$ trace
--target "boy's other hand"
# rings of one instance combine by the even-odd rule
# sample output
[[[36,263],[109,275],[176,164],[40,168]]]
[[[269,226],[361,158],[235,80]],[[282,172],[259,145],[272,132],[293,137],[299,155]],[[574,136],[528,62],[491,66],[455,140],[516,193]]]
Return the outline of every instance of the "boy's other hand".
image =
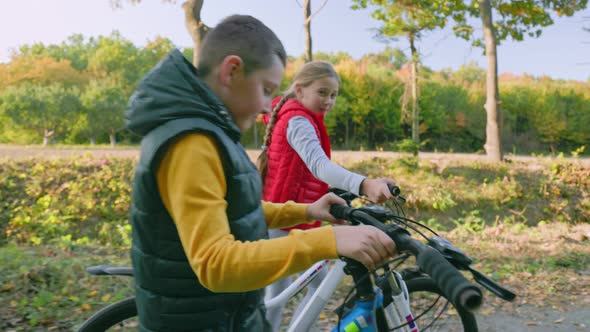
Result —
[[[329,211],[331,205],[346,205],[346,201],[343,199],[332,193],[328,193],[323,196],[312,204],[309,204],[306,210],[307,219],[312,220],[323,220],[331,222],[337,224],[342,224],[346,223],[346,221],[338,219],[331,215]]]
[[[383,232],[372,226],[361,225],[357,226],[337,226],[333,228],[336,240],[336,248],[339,255],[351,258],[363,264],[371,271],[391,257],[395,256],[396,252],[396,248],[394,243],[390,237]]]
[[[361,189],[360,193],[368,197],[370,201],[377,203],[383,203],[390,199],[394,198],[393,197],[388,187],[388,184],[395,185],[395,181],[389,178],[384,178],[372,179],[366,178],[361,185]]]

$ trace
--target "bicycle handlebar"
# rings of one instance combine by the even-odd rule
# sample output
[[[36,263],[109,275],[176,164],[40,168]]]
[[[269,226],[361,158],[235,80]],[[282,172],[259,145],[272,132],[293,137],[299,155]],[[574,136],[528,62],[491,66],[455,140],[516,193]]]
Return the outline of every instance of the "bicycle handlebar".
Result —
[[[372,226],[377,228],[389,235],[396,245],[398,252],[408,251],[415,256],[418,266],[433,279],[445,296],[457,307],[470,311],[474,311],[481,305],[483,295],[480,289],[468,280],[450,263],[436,250],[426,245],[420,241],[413,239],[406,230],[394,224],[389,225],[385,225],[366,213],[350,207],[341,205],[332,205],[330,209],[330,213],[337,218]]]

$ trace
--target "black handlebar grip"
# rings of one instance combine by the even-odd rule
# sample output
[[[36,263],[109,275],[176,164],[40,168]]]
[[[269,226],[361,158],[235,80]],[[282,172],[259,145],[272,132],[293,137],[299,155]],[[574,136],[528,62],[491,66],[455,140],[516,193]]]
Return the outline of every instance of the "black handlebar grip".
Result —
[[[417,258],[417,264],[431,277],[446,296],[456,307],[471,311],[478,309],[482,302],[483,295],[481,290],[476,286],[470,282],[435,249],[426,247]]]
[[[393,196],[399,196],[401,192],[400,188],[398,186],[390,184],[387,185],[390,192]]]
[[[338,219],[350,220],[350,215],[353,210],[354,212],[354,209],[348,206],[342,205],[331,205],[330,207],[330,211],[329,211],[331,215]]]

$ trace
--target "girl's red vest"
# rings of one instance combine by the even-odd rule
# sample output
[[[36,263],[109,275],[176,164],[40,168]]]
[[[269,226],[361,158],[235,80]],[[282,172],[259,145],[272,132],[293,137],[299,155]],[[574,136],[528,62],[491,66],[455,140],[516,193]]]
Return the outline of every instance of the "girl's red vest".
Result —
[[[305,117],[313,126],[320,141],[322,148],[330,159],[330,143],[323,119],[323,114],[318,114],[311,112],[295,99],[290,99],[282,106],[272,133],[270,145],[268,147],[268,168],[264,184],[263,199],[270,202],[281,203],[291,200],[300,203],[313,203],[328,191],[328,184],[316,178],[307,167],[304,162],[294,149],[289,144],[287,138],[287,129],[289,120],[296,116]],[[320,222],[316,221],[311,223],[298,225],[284,230],[297,229],[308,229],[320,226]],[[273,109],[281,97],[277,97],[272,101]],[[269,120],[267,115],[264,119],[265,123]]]

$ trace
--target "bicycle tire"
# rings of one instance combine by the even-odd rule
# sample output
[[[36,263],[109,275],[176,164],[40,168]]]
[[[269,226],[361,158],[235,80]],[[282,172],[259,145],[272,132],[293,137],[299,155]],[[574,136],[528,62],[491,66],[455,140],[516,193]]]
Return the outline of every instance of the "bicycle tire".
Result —
[[[434,281],[430,277],[424,276],[420,276],[404,280],[410,294],[410,304],[417,323],[420,327],[420,331],[456,331],[460,329],[458,325],[462,325],[464,332],[478,332],[477,322],[474,314],[468,311],[456,308],[449,302],[449,306],[455,309],[460,319],[460,322],[445,321],[454,317],[446,317],[444,321],[435,317],[433,323],[442,325],[425,327],[429,324],[428,320],[423,317],[417,317],[428,309],[428,300],[424,300],[425,303],[418,303],[422,297],[428,298],[428,293],[435,294],[443,300],[448,301],[444,296]],[[432,299],[430,303],[434,302]]]
[[[121,324],[126,320],[137,316],[137,310],[135,297],[129,297],[111,304],[98,311],[89,318],[79,327],[78,332],[103,332],[114,326]]]

